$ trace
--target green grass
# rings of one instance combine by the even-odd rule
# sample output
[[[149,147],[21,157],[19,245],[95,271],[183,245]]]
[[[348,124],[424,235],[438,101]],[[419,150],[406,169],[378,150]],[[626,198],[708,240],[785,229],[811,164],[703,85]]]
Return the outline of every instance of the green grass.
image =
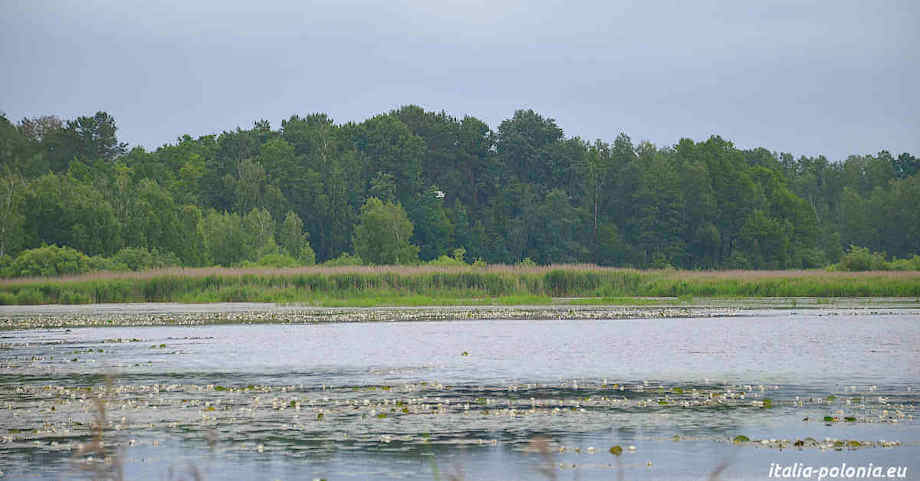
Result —
[[[669,299],[638,297],[589,297],[587,298],[580,298],[566,299],[561,303],[576,305],[613,305],[636,306],[659,305],[671,305],[686,304],[691,302],[683,302],[677,299]]]
[[[547,305],[553,303],[553,298],[544,296],[511,296],[489,297],[435,297],[420,295],[410,295],[408,296],[358,296],[345,299],[341,298],[323,297],[312,298],[308,301],[284,301],[290,304],[306,305],[320,307],[385,307],[394,306],[398,307],[431,306],[459,306],[482,305]]]
[[[561,301],[572,304],[624,305],[687,304],[705,298],[800,297],[920,297],[920,272],[739,271],[705,272],[662,270],[645,271],[578,265],[519,268],[510,266],[468,267],[382,267],[274,269],[198,269],[155,271],[132,274],[99,273],[67,278],[0,280],[0,304],[77,304],[115,302],[270,302],[334,307],[342,306],[512,305],[553,303],[553,298],[575,298]]]

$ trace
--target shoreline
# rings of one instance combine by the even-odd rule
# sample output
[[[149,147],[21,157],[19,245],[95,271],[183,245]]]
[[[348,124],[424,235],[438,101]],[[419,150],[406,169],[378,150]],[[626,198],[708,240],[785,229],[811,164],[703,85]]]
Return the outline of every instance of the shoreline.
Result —
[[[220,303],[198,304],[158,303],[16,306],[0,306],[0,330],[49,329],[96,327],[196,326],[230,324],[302,324],[487,320],[607,320],[726,317],[743,317],[756,313],[797,311],[814,312],[821,311],[872,314],[884,309],[911,315],[920,312],[920,302],[912,298],[837,298],[830,300],[819,298],[751,298],[745,299],[715,298],[681,302],[677,299],[655,298],[656,304],[614,305],[570,304],[571,299],[553,299],[558,302],[550,305],[508,305],[329,307],[266,303]]]

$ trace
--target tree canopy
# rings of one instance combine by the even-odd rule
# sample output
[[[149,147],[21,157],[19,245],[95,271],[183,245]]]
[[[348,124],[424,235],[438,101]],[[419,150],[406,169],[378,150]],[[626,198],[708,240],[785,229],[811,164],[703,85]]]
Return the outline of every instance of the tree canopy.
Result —
[[[542,264],[579,262],[638,267],[782,269],[820,267],[839,261],[855,245],[903,259],[920,253],[920,160],[911,153],[854,155],[840,161],[774,152],[764,148],[742,149],[717,135],[704,140],[680,139],[672,146],[658,146],[612,131],[613,142],[567,137],[554,120],[531,110],[519,110],[493,130],[475,116],[460,118],[410,105],[355,123],[337,124],[325,113],[290,117],[274,130],[266,120],[215,135],[183,136],[150,152],[118,141],[116,119],[104,112],[69,120],[47,115],[13,122],[0,115],[0,268],[12,266],[19,254],[55,245],[92,258],[120,259],[117,264],[131,267],[175,263],[188,266],[235,265],[263,261],[281,265],[321,262],[411,263],[445,259],[461,248],[467,260],[514,264],[526,258]],[[15,268],[22,272],[67,272],[70,267],[33,268],[37,254],[32,253]],[[70,251],[43,251],[68,260],[62,265],[92,265]]]

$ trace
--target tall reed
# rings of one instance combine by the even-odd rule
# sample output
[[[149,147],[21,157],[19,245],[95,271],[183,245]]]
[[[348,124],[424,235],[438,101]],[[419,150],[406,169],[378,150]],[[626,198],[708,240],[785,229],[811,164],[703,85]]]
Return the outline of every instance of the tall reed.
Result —
[[[711,272],[618,269],[584,265],[526,267],[513,266],[463,267],[402,266],[274,269],[172,269],[134,273],[96,273],[70,277],[0,280],[0,304],[71,304],[129,302],[223,302],[227,301],[333,303],[339,305],[367,305],[366,299],[376,299],[395,304],[413,298],[417,304],[422,299],[453,301],[510,298],[668,296],[719,297],[920,297],[920,272],[735,271]]]

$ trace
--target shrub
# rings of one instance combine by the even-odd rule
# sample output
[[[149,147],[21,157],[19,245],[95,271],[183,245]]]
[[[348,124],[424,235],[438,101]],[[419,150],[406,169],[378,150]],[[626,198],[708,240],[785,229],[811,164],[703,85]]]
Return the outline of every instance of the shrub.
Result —
[[[151,252],[143,247],[124,247],[111,258],[111,266],[107,269],[121,269],[137,271],[160,268],[171,266],[179,265],[179,260],[175,255],[170,252],[163,253],[154,248]],[[104,270],[104,267],[96,270]]]
[[[915,255],[911,258],[907,259],[894,259],[889,263],[889,267],[891,270],[906,271],[920,271],[920,255]]]
[[[435,266],[468,266],[464,259],[464,256],[466,252],[465,248],[461,247],[453,250],[451,258],[443,254],[437,258],[429,261],[425,264]]]
[[[91,269],[92,260],[81,252],[69,247],[60,247],[53,245],[23,251],[17,256],[7,270],[7,274],[11,277],[23,277],[54,276],[87,272]]]
[[[298,257],[300,265],[310,266],[315,265],[316,261],[316,256],[314,251],[309,244],[305,244],[301,249]]]
[[[363,265],[363,261],[360,257],[356,255],[352,255],[346,252],[341,254],[338,258],[330,259],[326,261],[321,265],[329,267],[348,266],[354,266]]]
[[[861,271],[888,270],[889,267],[885,259],[885,253],[872,252],[867,248],[851,245],[847,253],[842,256],[840,262],[834,266],[832,270],[849,271]]]
[[[254,262],[246,261],[242,263],[242,267],[253,267],[257,266],[262,267],[273,267],[277,268],[296,267],[302,265],[300,261],[290,256],[283,254],[275,253],[263,256]]]
[[[126,270],[128,269],[124,265],[118,264],[111,259],[100,255],[98,256],[89,256],[88,271],[105,271]]]
[[[532,267],[536,266],[536,264],[531,258],[527,257],[523,258],[518,264],[518,266],[525,267]]]

